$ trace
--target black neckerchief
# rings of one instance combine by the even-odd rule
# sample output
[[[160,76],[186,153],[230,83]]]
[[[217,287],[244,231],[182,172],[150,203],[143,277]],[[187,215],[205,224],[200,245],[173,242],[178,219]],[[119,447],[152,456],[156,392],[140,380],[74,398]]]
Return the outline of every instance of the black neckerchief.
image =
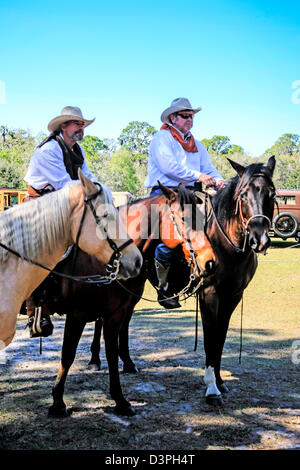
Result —
[[[55,131],[43,140],[38,146],[39,149],[46,143],[53,139],[55,139],[59,145],[61,149],[63,154],[64,164],[66,169],[72,180],[78,180],[78,169],[83,167],[84,158],[80,147],[76,142],[72,148],[67,145],[63,138],[59,135],[60,131]]]

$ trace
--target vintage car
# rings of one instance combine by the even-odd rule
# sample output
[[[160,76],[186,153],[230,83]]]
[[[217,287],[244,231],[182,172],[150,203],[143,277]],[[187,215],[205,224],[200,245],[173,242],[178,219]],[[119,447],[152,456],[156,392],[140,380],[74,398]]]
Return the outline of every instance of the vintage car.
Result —
[[[291,238],[295,238],[297,242],[300,242],[300,190],[289,189],[291,190],[276,190],[276,200],[273,219],[273,236],[282,238],[284,240]]]

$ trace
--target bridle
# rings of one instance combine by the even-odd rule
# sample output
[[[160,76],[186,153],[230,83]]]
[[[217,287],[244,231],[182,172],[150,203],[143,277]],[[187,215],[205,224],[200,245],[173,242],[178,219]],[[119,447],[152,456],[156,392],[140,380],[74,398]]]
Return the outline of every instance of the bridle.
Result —
[[[257,218],[263,218],[267,220],[268,224],[268,228],[269,230],[272,226],[271,219],[264,214],[256,214],[252,216],[247,219],[244,216],[242,210],[242,201],[248,201],[247,197],[243,195],[239,194],[237,198],[236,204],[235,215],[238,215],[241,221],[242,227],[243,227],[244,235],[243,252],[245,252],[246,244],[249,233],[248,227],[253,220]],[[265,174],[261,172],[262,173],[254,173],[251,178],[263,177],[270,181],[269,177]],[[274,188],[272,181],[271,183]]]
[[[72,276],[49,268],[36,261],[22,255],[11,248],[0,242],[0,247],[6,250],[17,257],[41,268],[51,273],[51,274],[77,282],[93,284],[109,284],[116,279],[119,271],[121,258],[123,254],[122,252],[129,244],[134,243],[131,238],[127,239],[121,246],[117,246],[115,242],[109,236],[107,231],[103,225],[100,217],[96,213],[95,207],[92,203],[101,193],[103,190],[99,183],[94,183],[100,186],[98,190],[90,195],[86,195],[84,199],[84,208],[76,237],[72,268],[72,272],[75,265],[78,249],[78,244],[88,207],[90,208],[97,226],[101,229],[113,251],[113,253],[109,261],[106,266],[106,275]]]
[[[270,229],[272,225],[270,218],[264,214],[256,214],[248,218],[248,219],[244,217],[242,210],[242,202],[249,201],[245,195],[239,194],[236,199],[235,215],[238,215],[240,221],[242,226],[244,239],[243,244],[243,248],[241,249],[234,244],[226,234],[218,220],[214,210],[213,205],[212,206],[214,216],[217,225],[221,232],[229,242],[236,251],[244,253],[246,249],[246,245],[249,233],[248,227],[253,220],[257,218],[263,218],[267,220]],[[250,178],[263,177],[271,184],[272,188],[274,188],[273,182],[271,180],[265,173],[261,172],[262,173],[254,173]]]
[[[90,208],[96,224],[98,228],[99,227],[113,251],[112,255],[109,261],[106,266],[107,276],[100,276],[100,279],[105,279],[111,282],[116,279],[118,273],[120,268],[120,262],[123,255],[122,250],[123,250],[132,243],[134,243],[132,239],[128,238],[124,243],[119,246],[110,238],[108,233],[106,229],[102,224],[102,220],[97,214],[94,206],[92,202],[94,200],[100,195],[103,190],[99,183],[93,183],[99,186],[99,189],[95,192],[89,195],[86,195],[84,199],[85,204],[79,227],[76,238],[75,246],[76,246],[73,259],[72,273],[74,268],[78,249],[78,244],[87,210],[88,206]],[[96,276],[88,276],[89,279]],[[96,275],[98,279],[100,275]]]
[[[165,300],[170,300],[177,297],[181,297],[186,294],[185,300],[196,293],[201,286],[204,282],[204,278],[201,274],[196,260],[195,253],[192,243],[189,237],[184,237],[178,225],[174,211],[171,206],[171,204],[167,201],[170,217],[175,228],[181,240],[186,241],[189,246],[189,259],[187,262],[190,269],[190,273],[189,278],[187,285],[183,287],[180,291],[175,294],[171,296],[166,298]],[[116,280],[119,285],[129,294],[139,298],[146,301],[155,303],[158,301],[144,297],[132,291],[123,285],[122,281]],[[190,287],[198,276],[199,280],[195,287],[190,292]],[[205,210],[205,226],[207,222],[207,211]],[[159,289],[154,286],[157,291]]]

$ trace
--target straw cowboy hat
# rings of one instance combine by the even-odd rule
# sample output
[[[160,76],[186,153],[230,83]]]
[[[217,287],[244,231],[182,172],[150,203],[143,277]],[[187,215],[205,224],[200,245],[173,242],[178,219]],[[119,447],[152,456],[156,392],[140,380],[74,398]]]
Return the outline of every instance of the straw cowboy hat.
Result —
[[[73,120],[77,120],[84,121],[85,125],[83,126],[86,127],[94,122],[95,118],[91,120],[86,120],[88,119],[83,118],[80,108],[71,106],[67,106],[62,109],[61,114],[61,115],[56,117],[49,122],[48,126],[48,130],[51,132],[57,131],[61,124],[65,122]]]
[[[200,107],[196,108],[192,108],[191,104],[189,100],[185,98],[175,98],[171,103],[170,107],[167,108],[161,115],[161,121],[164,123],[168,123],[169,125],[169,116],[174,113],[181,111],[193,111],[194,114],[198,113],[202,108]]]

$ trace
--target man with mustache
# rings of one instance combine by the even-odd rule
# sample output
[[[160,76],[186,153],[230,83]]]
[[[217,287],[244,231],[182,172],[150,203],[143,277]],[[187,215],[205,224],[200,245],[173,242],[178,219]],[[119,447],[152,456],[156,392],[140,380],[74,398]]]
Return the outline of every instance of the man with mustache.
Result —
[[[187,98],[176,98],[171,104],[161,115],[162,126],[152,139],[149,150],[148,171],[144,186],[151,188],[151,195],[161,192],[158,186],[158,181],[168,187],[174,188],[180,183],[193,190],[202,189],[202,183],[207,187],[213,187],[217,190],[224,188],[225,183],[223,178],[211,162],[209,154],[201,142],[195,139],[191,133],[194,120],[194,115],[200,111],[201,107],[193,108]],[[167,280],[169,271],[175,255],[173,250],[161,243],[157,247],[155,253],[155,266],[159,283],[158,302],[167,309],[171,309],[180,307],[177,296],[175,298]]]
[[[46,193],[62,188],[67,182],[78,179],[78,169],[80,168],[85,175],[93,181],[98,182],[98,180],[89,169],[86,162],[83,149],[78,143],[83,139],[84,133],[84,128],[93,123],[95,119],[91,120],[84,119],[81,111],[78,107],[66,106],[61,110],[61,115],[56,117],[49,122],[48,129],[51,132],[49,136],[40,143],[35,149],[26,174],[24,179],[28,184],[28,197],[37,197]]]
[[[28,193],[24,201],[41,196],[45,194],[59,189],[72,180],[78,180],[78,169],[80,168],[85,175],[94,182],[99,182],[98,180],[88,167],[85,158],[83,149],[78,142],[82,140],[84,136],[84,128],[93,123],[95,119],[91,120],[84,119],[81,110],[77,107],[67,106],[62,109],[61,115],[56,117],[49,122],[48,127],[50,135],[39,144],[35,149],[26,174],[24,179],[28,184]],[[37,306],[37,302],[33,293],[26,301],[27,315],[29,318],[28,324],[31,337],[44,336],[52,335],[53,325],[44,305],[39,322],[39,327],[35,329]]]

